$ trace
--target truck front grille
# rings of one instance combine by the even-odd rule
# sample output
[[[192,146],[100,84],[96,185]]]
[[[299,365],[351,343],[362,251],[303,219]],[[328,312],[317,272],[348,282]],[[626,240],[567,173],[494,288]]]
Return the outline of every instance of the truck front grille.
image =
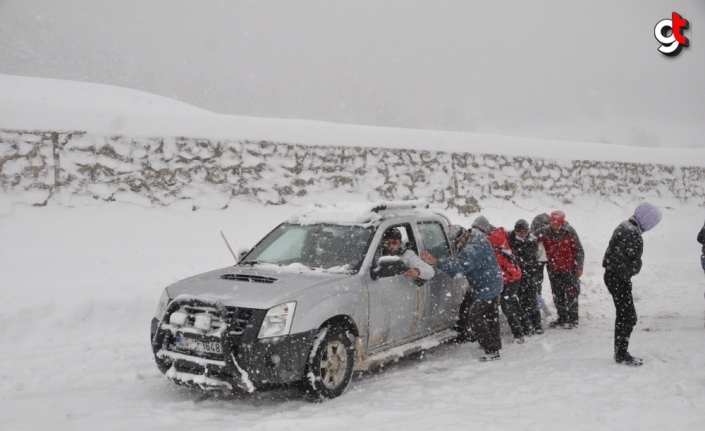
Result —
[[[170,323],[161,326],[170,333],[164,341],[164,349],[192,356],[218,360],[223,360],[225,352],[236,354],[239,349],[240,337],[247,329],[255,313],[254,309],[235,307],[229,307],[218,304],[214,304],[194,299],[173,302],[170,306],[165,320]]]

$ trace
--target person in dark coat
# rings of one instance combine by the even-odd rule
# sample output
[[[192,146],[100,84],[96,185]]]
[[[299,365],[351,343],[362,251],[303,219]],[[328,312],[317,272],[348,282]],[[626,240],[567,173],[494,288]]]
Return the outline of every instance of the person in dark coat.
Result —
[[[545,250],[542,244],[539,243],[542,258],[538,259],[538,263],[541,267],[539,271],[538,271],[536,284],[537,288],[537,300],[540,309],[545,311],[547,317],[552,314],[542,296],[542,286],[544,279],[544,269],[546,268],[547,260]],[[537,231],[542,228],[549,226],[550,222],[550,216],[546,213],[542,213],[536,216],[535,216],[530,225],[529,233],[535,236]]]
[[[614,343],[614,358],[617,363],[632,366],[639,366],[643,363],[641,359],[631,356],[628,351],[629,342],[632,331],[637,322],[637,316],[633,300],[631,278],[640,272],[642,265],[643,242],[642,234],[656,226],[661,220],[661,211],[650,203],[642,203],[636,209],[633,216],[619,225],[614,231],[605,254],[602,265],[605,269],[604,281],[613,299],[616,311]]]
[[[500,306],[513,335],[514,343],[523,344],[526,336],[532,335],[534,331],[521,306],[518,296],[522,274],[521,269],[509,245],[507,232],[504,228],[492,226],[486,218],[480,215],[473,221],[472,228],[485,234],[492,246],[503,276],[504,285],[500,300]]]
[[[529,233],[535,236],[537,231],[541,229],[550,225],[550,217],[547,213],[543,213],[534,217],[532,221],[530,226]],[[541,266],[541,270],[539,275],[540,281],[537,286],[538,290],[537,293],[541,295],[542,284],[544,279],[544,269],[546,266],[546,260],[538,261]],[[545,255],[545,248],[543,252]]]
[[[551,213],[549,226],[539,229],[535,234],[537,241],[544,246],[548,260],[548,273],[553,295],[554,303],[558,313],[558,319],[550,323],[549,327],[556,327],[561,326],[566,329],[572,329],[578,325],[579,311],[580,278],[583,272],[584,252],[582,245],[575,229],[566,222],[565,215],[562,211],[555,211]]]
[[[514,230],[509,233],[508,241],[513,252],[522,270],[522,275],[518,292],[519,301],[528,321],[533,329],[533,333],[542,334],[541,318],[537,298],[543,276],[543,264],[539,262],[539,258],[542,254],[543,250],[543,246],[537,242],[536,237],[529,233],[529,225],[527,221],[521,219],[515,223]],[[531,331],[531,328],[525,327],[525,332]]]
[[[701,259],[701,265],[704,271],[705,271],[705,224],[697,236],[697,241],[704,246],[702,248]]]
[[[449,231],[449,239],[454,242],[460,252],[457,258],[437,259],[428,252],[422,252],[420,256],[422,260],[453,277],[459,274],[465,276],[470,286],[470,298],[467,318],[473,335],[477,337],[479,344],[485,350],[485,355],[479,358],[481,362],[496,360],[500,358],[501,343],[498,310],[500,300],[499,297],[503,288],[503,278],[492,247],[484,234],[474,229],[467,230],[455,224]]]

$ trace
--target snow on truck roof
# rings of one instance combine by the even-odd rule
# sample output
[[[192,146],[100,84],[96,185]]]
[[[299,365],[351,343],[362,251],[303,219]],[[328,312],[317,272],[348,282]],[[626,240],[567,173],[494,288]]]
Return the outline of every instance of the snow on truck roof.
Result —
[[[346,202],[329,205],[313,204],[304,213],[290,218],[289,222],[303,225],[310,224],[326,223],[335,224],[372,225],[387,217],[416,214],[423,215],[438,216],[428,209],[430,204],[423,200],[410,200],[406,201],[380,201],[368,203],[350,203]]]

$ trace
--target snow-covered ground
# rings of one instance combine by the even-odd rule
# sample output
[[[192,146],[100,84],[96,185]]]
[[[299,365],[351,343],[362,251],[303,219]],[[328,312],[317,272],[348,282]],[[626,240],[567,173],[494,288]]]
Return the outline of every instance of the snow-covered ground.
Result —
[[[187,200],[164,207],[142,203],[108,202],[83,197],[68,200],[59,195],[42,208],[21,204],[17,196],[0,193],[0,293],[0,428],[9,430],[200,429],[322,430],[326,429],[645,430],[705,430],[705,329],[703,325],[705,277],[699,263],[700,250],[695,238],[705,216],[701,202],[655,201],[664,211],[663,222],[645,236],[644,270],[633,282],[639,321],[632,338],[631,352],[647,362],[638,370],[614,364],[612,357],[613,304],[602,282],[601,259],[612,231],[635,207],[634,196],[586,197],[562,208],[583,241],[587,256],[580,309],[581,326],[574,330],[549,330],[521,345],[510,344],[506,327],[501,362],[479,364],[477,345],[445,345],[354,378],[346,395],[321,405],[304,402],[291,390],[264,391],[248,395],[217,396],[175,386],[153,364],[149,340],[149,324],[162,288],[184,277],[232,264],[219,234],[222,229],[234,247],[250,246],[283,220],[302,210],[294,205],[269,206],[233,199],[226,210],[193,209]],[[69,130],[140,135],[179,134],[314,144],[362,145],[549,157],[702,165],[704,150],[660,150],[581,143],[565,143],[481,135],[365,127],[221,116],[144,93],[91,84],[0,76],[0,128],[18,129]],[[483,214],[494,224],[512,229],[515,221],[558,208],[556,202],[546,199],[482,200]],[[299,203],[367,200],[366,196],[334,191],[313,192]],[[470,219],[448,211],[451,221],[469,226]],[[550,298],[547,282],[543,294]]]
[[[68,208],[51,203],[43,208],[18,205],[0,221],[0,285],[4,294],[0,325],[0,416],[4,429],[362,429],[477,429],[582,430],[609,429],[698,430],[705,425],[705,331],[703,324],[705,278],[699,266],[695,236],[703,221],[702,209],[671,202],[660,225],[645,235],[644,271],[635,280],[636,305],[640,319],[633,336],[631,352],[646,359],[644,366],[635,370],[612,362],[613,306],[601,280],[600,260],[612,229],[629,214],[633,205],[622,208],[612,203],[586,202],[563,208],[585,245],[587,257],[581,304],[581,326],[573,331],[549,330],[521,345],[511,344],[506,331],[501,362],[480,364],[476,345],[446,345],[355,378],[345,396],[319,405],[300,400],[294,391],[274,390],[243,396],[216,396],[176,386],[159,373],[151,358],[148,328],[161,288],[181,278],[230,264],[230,257],[218,233],[222,229],[234,246],[249,246],[285,218],[302,210],[292,206],[270,207],[242,202],[220,211],[192,211],[190,207],[147,208],[136,205],[116,203]],[[530,218],[538,212],[553,209],[522,203],[523,210],[511,204],[484,209],[483,213],[495,224],[510,227],[519,217]],[[338,197],[321,195],[311,198],[330,203]],[[467,224],[471,221],[450,213],[451,220]]]

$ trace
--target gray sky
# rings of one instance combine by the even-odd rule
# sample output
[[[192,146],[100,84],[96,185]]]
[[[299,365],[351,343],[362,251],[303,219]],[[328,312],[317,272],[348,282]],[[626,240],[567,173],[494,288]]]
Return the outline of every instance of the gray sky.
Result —
[[[219,113],[398,127],[465,131],[555,139],[598,141],[621,144],[672,147],[705,146],[705,32],[705,1],[628,0],[568,2],[563,0],[482,2],[390,0],[360,1],[196,1],[0,0],[0,73],[66,79],[118,85],[170,97]],[[675,10],[690,21],[691,46],[673,59],[659,54],[652,28]]]

